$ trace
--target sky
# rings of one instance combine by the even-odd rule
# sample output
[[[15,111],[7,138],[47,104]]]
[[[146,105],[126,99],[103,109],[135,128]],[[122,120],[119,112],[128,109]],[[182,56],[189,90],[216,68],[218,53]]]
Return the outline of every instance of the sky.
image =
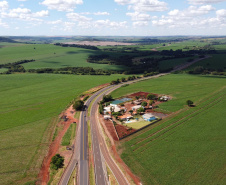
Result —
[[[0,36],[74,36],[79,35],[102,36],[163,36],[186,35],[226,35],[226,0],[0,0]]]

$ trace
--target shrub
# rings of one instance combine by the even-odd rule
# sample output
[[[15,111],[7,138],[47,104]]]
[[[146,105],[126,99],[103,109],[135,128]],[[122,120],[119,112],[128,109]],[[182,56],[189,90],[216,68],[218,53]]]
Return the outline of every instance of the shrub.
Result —
[[[152,94],[148,94],[147,97],[148,100],[155,100],[156,99],[156,95]]]
[[[193,105],[193,101],[189,100],[186,101],[186,102],[188,106],[192,106]]]
[[[84,102],[82,100],[78,100],[74,102],[73,107],[74,109],[78,111],[78,110],[82,110],[84,105]]]
[[[51,169],[53,169],[58,170],[58,169],[63,167],[64,165],[64,157],[60,156],[60,154],[56,154],[56,155],[52,157],[51,162]]]
[[[83,100],[84,101],[86,101],[89,97],[90,96],[86,96]]]
[[[147,102],[144,101],[140,104],[144,107],[147,106]]]

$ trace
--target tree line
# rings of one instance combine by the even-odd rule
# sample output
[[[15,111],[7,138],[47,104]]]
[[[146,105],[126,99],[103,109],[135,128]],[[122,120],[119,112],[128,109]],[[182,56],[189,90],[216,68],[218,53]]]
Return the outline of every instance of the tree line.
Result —
[[[99,50],[99,48],[95,46],[87,45],[73,44],[68,44],[60,43],[56,43],[53,45],[64,47],[72,47],[81,48],[93,50]]]

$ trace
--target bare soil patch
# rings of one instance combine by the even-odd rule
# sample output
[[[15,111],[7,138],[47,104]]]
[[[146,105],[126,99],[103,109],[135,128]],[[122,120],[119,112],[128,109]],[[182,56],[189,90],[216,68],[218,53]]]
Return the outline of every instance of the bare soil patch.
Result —
[[[126,46],[127,45],[137,45],[133,43],[131,43],[117,42],[101,41],[78,41],[76,42],[67,42],[64,44],[73,44],[84,45],[99,46],[111,46],[122,45]]]
[[[118,134],[119,138],[122,138],[136,131],[136,129],[130,128],[127,127],[123,125],[118,124],[114,126],[116,127],[115,128]]]
[[[132,98],[136,98],[134,97],[139,96],[143,98],[146,98],[148,94],[151,94],[147,92],[138,92],[131,94],[126,97]]]
[[[103,115],[100,115],[100,118],[103,124],[104,122],[105,126],[113,139],[116,141],[120,140],[119,139],[116,132],[115,128],[111,120],[104,120],[104,119]]]

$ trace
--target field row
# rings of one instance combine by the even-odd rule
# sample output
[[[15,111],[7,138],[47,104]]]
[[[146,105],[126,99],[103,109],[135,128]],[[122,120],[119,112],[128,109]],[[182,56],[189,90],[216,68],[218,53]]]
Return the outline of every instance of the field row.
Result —
[[[197,116],[213,106],[217,104],[224,98],[225,92],[222,92],[218,94],[213,96],[213,97],[206,101],[200,104],[195,108],[191,108],[183,113],[170,120],[163,123],[148,132],[145,133],[146,136],[141,136],[146,139],[144,139],[131,145],[132,151],[136,152],[137,153],[141,153],[148,149],[153,143],[156,139],[161,139],[162,136],[168,135],[176,131],[177,127],[187,123],[190,119],[196,119]]]

